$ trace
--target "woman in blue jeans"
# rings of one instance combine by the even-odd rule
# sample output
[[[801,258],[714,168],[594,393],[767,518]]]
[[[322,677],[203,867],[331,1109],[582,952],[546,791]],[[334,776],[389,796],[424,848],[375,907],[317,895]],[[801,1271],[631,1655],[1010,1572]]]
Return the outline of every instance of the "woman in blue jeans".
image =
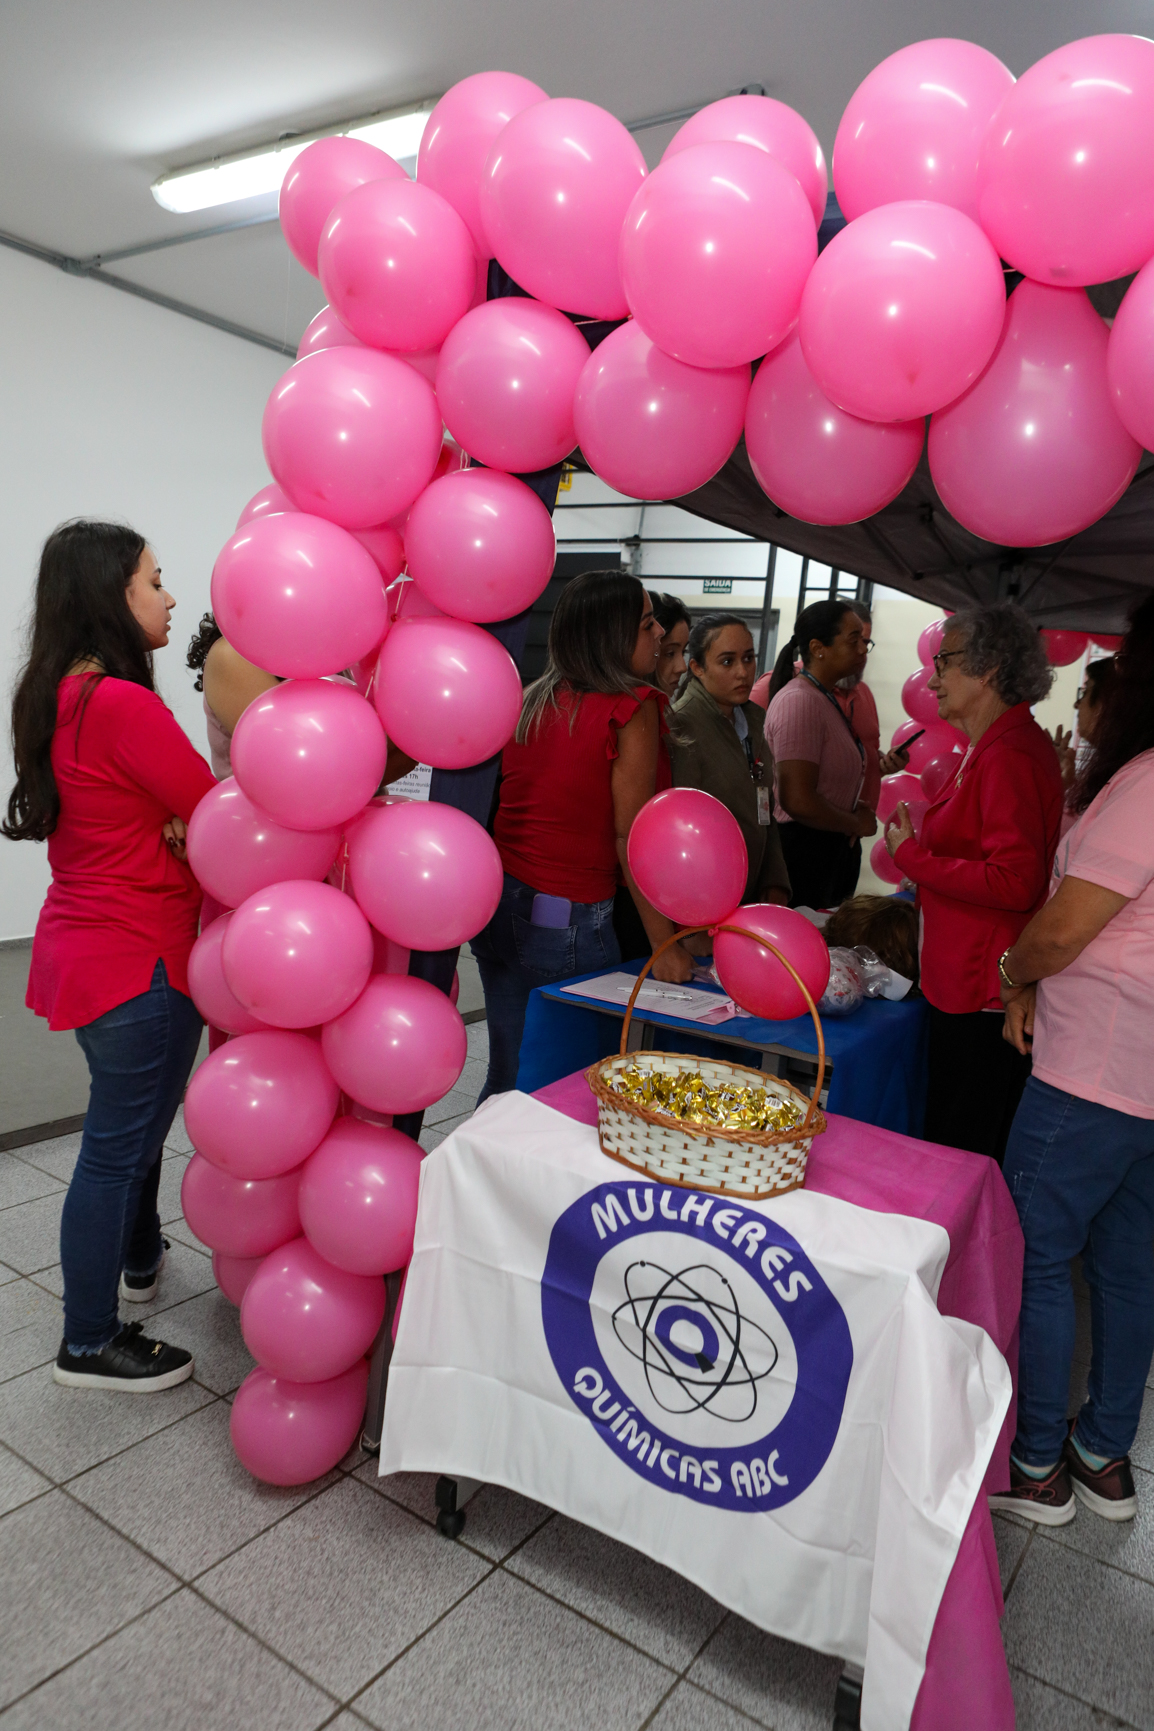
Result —
[[[619,881],[627,883],[651,945],[655,948],[676,929],[643,898],[629,874],[625,845],[633,818],[654,792],[671,784],[670,763],[662,738],[667,697],[652,684],[662,632],[640,580],[617,572],[587,572],[566,585],[551,620],[546,671],[527,691],[516,734],[503,753],[500,801],[493,833],[506,871],[502,899],[491,922],[472,942],[485,993],[490,1055],[482,1100],[515,1086],[528,996],[536,986],[619,963],[620,951],[613,927],[613,901]],[[693,959],[680,943],[665,953],[653,970],[659,980],[686,980],[692,975]]]
[[[145,1337],[139,1324],[121,1324],[118,1303],[154,1297],[164,1252],[156,1204],[163,1145],[194,1062],[202,1025],[188,992],[187,967],[202,896],[184,860],[184,825],[215,778],[154,690],[151,652],[166,645],[173,599],[161,586],[159,567],[142,537],[124,526],[83,521],[62,525],[44,544],[36,590],[31,648],[12,703],[16,777],[3,829],[10,838],[47,841],[52,880],[37,926],[26,1002],[55,1029],[73,1029],[90,1066],[91,1090],[79,1155],[63,1208],[61,1230],[65,1329],[53,1376],[64,1385],[151,1393],[188,1379],[193,1367],[189,1352]]]
[[[1032,1050],[1033,1069],[1011,1129],[1003,1170],[1019,1212],[1025,1240],[1017,1431],[1011,1454],[1011,1485],[990,1503],[1044,1525],[1064,1525],[1075,1517],[1077,1500],[1107,1521],[1129,1520],[1138,1510],[1129,1452],[1138,1427],[1154,1345],[1154,600],[1153,596],[1136,611],[1095,729],[1094,753],[1071,798],[1079,819],[1058,845],[1049,900],[1000,960],[1007,1037],[1023,1054]],[[1072,1425],[1065,1419],[1076,1323],[1069,1264],[1080,1253],[1091,1298],[1091,1362],[1087,1398]]]

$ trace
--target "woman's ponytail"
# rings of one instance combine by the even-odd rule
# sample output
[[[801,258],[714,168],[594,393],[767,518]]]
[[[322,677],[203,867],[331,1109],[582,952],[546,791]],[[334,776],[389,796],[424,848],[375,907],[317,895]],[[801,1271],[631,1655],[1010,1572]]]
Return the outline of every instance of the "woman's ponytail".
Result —
[[[795,677],[795,664],[799,648],[797,637],[793,636],[781,651],[776,659],[769,687],[769,701]]]

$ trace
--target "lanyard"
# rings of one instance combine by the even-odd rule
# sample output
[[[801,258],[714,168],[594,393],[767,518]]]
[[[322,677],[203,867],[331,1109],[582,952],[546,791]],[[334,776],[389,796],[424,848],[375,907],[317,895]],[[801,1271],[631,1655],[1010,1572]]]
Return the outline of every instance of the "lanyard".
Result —
[[[837,699],[834,695],[807,671],[803,668],[800,674],[831,703],[842,721],[850,733],[856,747],[863,766],[865,765],[865,756],[864,747],[861,741]]]

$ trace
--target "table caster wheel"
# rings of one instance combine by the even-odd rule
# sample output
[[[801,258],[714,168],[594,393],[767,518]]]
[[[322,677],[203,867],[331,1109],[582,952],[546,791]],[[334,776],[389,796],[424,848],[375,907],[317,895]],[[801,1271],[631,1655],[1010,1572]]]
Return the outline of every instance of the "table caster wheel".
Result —
[[[839,1679],[834,1706],[834,1731],[859,1731],[862,1687],[861,1673],[859,1667],[847,1665]]]
[[[459,1537],[465,1527],[466,1517],[464,1510],[455,1510],[449,1511],[443,1510],[438,1512],[436,1519],[437,1530],[445,1537],[454,1540]]]

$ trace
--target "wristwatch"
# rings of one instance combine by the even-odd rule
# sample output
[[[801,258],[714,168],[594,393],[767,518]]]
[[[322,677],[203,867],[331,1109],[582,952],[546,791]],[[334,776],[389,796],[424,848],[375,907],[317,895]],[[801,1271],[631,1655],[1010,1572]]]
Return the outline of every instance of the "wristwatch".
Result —
[[[1018,983],[1012,980],[1007,972],[1006,961],[1014,946],[1010,945],[998,959],[997,968],[1000,979],[1004,986],[1012,991],[1021,989]]]

